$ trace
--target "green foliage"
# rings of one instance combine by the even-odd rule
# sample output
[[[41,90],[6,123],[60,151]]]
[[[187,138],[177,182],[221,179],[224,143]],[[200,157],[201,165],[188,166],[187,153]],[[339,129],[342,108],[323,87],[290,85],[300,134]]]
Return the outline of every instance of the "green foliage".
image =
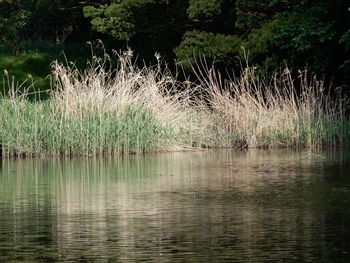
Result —
[[[91,23],[94,29],[100,32],[110,35],[115,38],[119,40],[129,40],[135,33],[139,29],[135,26],[146,17],[142,16],[139,16],[143,9],[146,9],[150,6],[157,4],[166,4],[169,2],[166,0],[127,0],[123,1],[117,0],[112,0],[110,5],[101,4],[96,7],[92,6],[87,6],[83,8],[85,16],[92,19]]]
[[[102,5],[97,8],[90,6],[84,7],[84,13],[86,17],[92,18],[91,22],[93,29],[103,33],[108,34],[115,38],[119,40],[129,40],[134,32],[134,27],[132,13],[128,6],[121,3],[115,3],[108,6]]]
[[[271,18],[271,9],[269,6],[269,0],[237,0],[235,8],[237,17],[237,19],[235,23],[237,28],[242,29],[246,31],[250,31],[254,28],[258,28],[262,24],[267,21]]]
[[[345,74],[349,82],[350,82],[350,77],[348,74],[349,71],[350,73],[350,25],[348,25],[349,29],[342,35],[339,42],[344,45],[345,49],[347,53],[347,57],[343,64],[342,63],[341,68]],[[348,9],[349,13],[350,11],[350,6]]]
[[[279,43],[275,40],[274,36],[280,21],[276,19],[269,22],[265,23],[259,28],[253,29],[247,36],[244,40],[242,44],[244,48],[240,53],[240,57],[243,58],[247,56],[249,63],[259,64],[265,72],[272,72],[281,66],[283,66],[284,61],[277,58],[277,53],[279,49]]]
[[[185,60],[189,57],[193,63],[193,55],[203,54],[209,59],[231,67],[235,66],[235,56],[240,55],[243,59],[244,53],[237,47],[244,46],[251,63],[269,71],[285,62],[294,69],[307,67],[315,73],[333,76],[341,82],[346,78],[346,68],[350,65],[349,52],[349,35],[350,21],[349,2],[342,0],[191,0],[90,0],[83,1],[61,0],[0,0],[0,44],[6,44],[16,55],[20,50],[23,42],[49,41],[62,44],[72,41],[83,42],[93,39],[100,38],[109,43],[115,49],[119,49],[126,45],[137,51],[146,62],[152,59],[155,52],[160,52],[162,57],[170,61],[176,56],[180,60]]]
[[[341,37],[340,42],[340,43],[344,43],[346,50],[349,51],[350,49],[350,29]]]
[[[96,1],[88,0],[83,2],[68,0],[2,0],[0,3],[0,27],[1,35],[5,35],[7,40],[16,41],[18,48],[18,43],[22,41],[28,41],[49,40],[60,44],[69,38],[75,39],[78,35],[81,40],[92,32],[87,30],[88,22],[83,15],[83,6]],[[78,32],[80,34],[73,34]]]
[[[175,50],[177,57],[184,62],[184,66],[188,68],[190,67],[190,64],[194,64],[196,59],[202,56],[211,61],[224,64],[225,65],[230,65],[234,64],[236,60],[235,58],[239,53],[240,48],[241,44],[241,39],[238,37],[233,35],[227,36],[221,34],[217,34],[205,32],[196,31],[192,31],[186,33],[182,42]]]
[[[304,1],[298,0],[288,2],[280,1],[273,1],[279,10],[275,16],[280,22],[274,36],[275,40],[278,42],[281,49],[286,50],[289,61],[295,67],[302,67],[307,64],[312,71],[320,73],[326,73],[334,72],[334,67],[339,68],[343,62],[339,62],[345,57],[344,50],[339,44],[339,40],[345,28],[349,27],[350,16],[346,11],[348,5],[345,1],[339,0],[308,0]]]
[[[304,51],[312,49],[316,45],[333,39],[336,35],[335,26],[335,21],[329,20],[329,12],[326,4],[324,3],[317,6],[311,6],[308,8],[300,8],[286,14],[285,11],[277,16],[280,17],[284,17],[278,20],[280,21],[275,37],[280,43],[282,48],[293,48],[299,51]]]
[[[187,10],[188,16],[192,19],[202,17],[210,17],[215,15],[219,15],[221,12],[221,7],[222,3],[226,0],[189,0],[189,6]]]
[[[85,5],[95,1],[88,0],[84,1],[60,0],[34,0],[31,6],[32,14],[30,21],[26,29],[26,40],[30,39],[33,40],[42,39],[54,41],[56,43],[61,43],[70,37],[74,39],[77,32],[80,37],[85,37],[89,31],[87,27],[88,25],[84,18],[82,7]]]
[[[13,55],[17,55],[19,51],[19,45],[23,31],[24,27],[27,25],[30,14],[30,12],[22,7],[22,3],[15,1],[0,1],[0,41],[5,44],[11,47]]]
[[[263,24],[260,28],[256,29],[253,29],[251,33],[247,36],[246,41],[244,44],[245,48],[249,51],[252,56],[253,61],[254,59],[255,61],[257,57],[262,56],[269,53],[271,49],[277,45],[276,39],[275,41],[274,37],[275,33],[277,26],[278,28],[279,20],[273,20],[273,21]]]

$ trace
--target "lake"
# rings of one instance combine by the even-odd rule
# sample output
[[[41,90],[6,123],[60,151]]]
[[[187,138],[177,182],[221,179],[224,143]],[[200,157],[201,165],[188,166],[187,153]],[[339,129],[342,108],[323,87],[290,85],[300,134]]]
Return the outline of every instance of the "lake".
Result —
[[[141,156],[95,158],[0,160],[0,262],[223,262],[350,262],[350,151],[346,149],[332,149],[312,153],[283,150],[217,150],[198,152],[152,154]]]

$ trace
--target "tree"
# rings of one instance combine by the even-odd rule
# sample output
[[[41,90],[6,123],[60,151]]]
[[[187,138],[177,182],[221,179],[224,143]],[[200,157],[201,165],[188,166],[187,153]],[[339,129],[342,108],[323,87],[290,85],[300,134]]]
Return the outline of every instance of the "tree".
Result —
[[[101,0],[84,8],[84,13],[91,21],[93,29],[117,39],[132,44],[140,43],[142,53],[151,46],[152,52],[164,50],[170,54],[173,50],[178,60],[194,59],[193,55],[203,54],[209,60],[231,67],[237,63],[235,57],[244,55],[240,46],[244,46],[245,52],[249,54],[250,62],[258,67],[263,71],[271,71],[286,64],[291,67],[297,69],[308,67],[311,72],[332,75],[339,79],[343,78],[340,68],[349,64],[349,38],[350,18],[347,1],[341,0],[193,0],[120,0],[104,1]]]
[[[12,47],[14,53],[19,53],[19,43],[27,40],[40,41],[45,40],[52,41],[56,43],[61,43],[70,38],[76,40],[84,40],[90,37],[86,36],[91,33],[89,20],[83,16],[83,6],[96,2],[92,0],[79,1],[71,0],[0,0],[0,41],[5,44]]]
[[[113,0],[108,4],[99,2],[97,4],[84,7],[84,15],[91,19],[92,28],[100,32],[113,37],[114,39],[132,43],[135,38],[138,43],[142,42],[141,47],[144,53],[148,46],[157,47],[158,51],[167,53],[171,53],[174,45],[178,44],[183,34],[186,27],[186,9],[187,1],[161,0]]]
[[[85,40],[91,33],[89,20],[84,17],[83,12],[83,6],[96,2],[92,0],[77,1],[73,0],[33,0],[31,7],[31,17],[25,29],[25,38],[28,39],[53,41],[57,43],[62,43],[68,39],[80,40]]]
[[[271,18],[274,11],[270,4],[270,0],[237,0],[235,5],[235,9],[237,16],[235,23],[236,27],[240,29],[245,33],[249,32],[254,29],[260,28],[263,23],[268,22]]]
[[[273,17],[280,20],[276,31],[274,37],[280,48],[286,52],[286,57],[288,62],[295,67],[302,67],[306,65],[314,72],[330,75],[336,75],[334,76],[341,79],[339,68],[344,63],[345,51],[344,47],[339,42],[342,36],[350,25],[350,17],[347,11],[348,3],[342,0],[300,0],[288,1],[276,0],[272,2],[280,11]]]
[[[234,27],[234,0],[126,0],[122,1],[118,0],[113,0],[108,4],[104,3],[100,3],[94,6],[88,6],[84,8],[84,14],[91,19],[93,29],[111,36],[116,39],[130,42],[134,39],[143,40],[154,47],[153,54],[156,51],[163,51],[172,57],[174,49],[178,58],[185,59],[195,54],[204,54],[208,59],[228,65],[232,62],[235,55],[238,55],[239,43],[239,37],[231,34]],[[146,48],[147,44],[142,46]]]
[[[189,6],[187,10],[188,15],[190,19],[207,18],[220,15],[222,11],[221,8],[222,5],[225,0],[210,0],[212,1],[204,0],[189,0]]]
[[[341,37],[339,41],[341,45],[342,44],[343,44],[346,52],[345,60],[343,64],[341,65],[341,69],[342,69],[347,79],[347,82],[350,83],[350,77],[348,73],[349,71],[350,73],[350,25],[348,25],[348,29]],[[350,6],[348,9],[349,13],[350,11]]]
[[[11,48],[13,55],[17,55],[19,52],[19,45],[24,29],[28,22],[31,12],[25,8],[26,3],[24,1],[6,0],[2,0],[0,3],[0,38],[1,42],[5,44]]]
[[[188,69],[191,68],[191,65],[195,64],[197,59],[204,55],[206,60],[228,66],[232,66],[236,65],[237,61],[236,57],[239,53],[242,41],[238,36],[232,35],[226,36],[222,34],[216,34],[208,32],[192,31],[188,31],[184,36],[184,38],[180,45],[174,50],[178,58],[182,61],[184,66]]]

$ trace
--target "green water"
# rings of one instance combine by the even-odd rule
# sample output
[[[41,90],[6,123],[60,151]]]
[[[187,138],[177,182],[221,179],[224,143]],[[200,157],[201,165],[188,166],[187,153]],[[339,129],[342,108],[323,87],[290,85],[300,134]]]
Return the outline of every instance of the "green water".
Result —
[[[217,151],[131,156],[126,158],[76,159],[69,160],[51,159],[0,160],[0,262],[221,262],[350,262],[350,150],[328,150],[312,155],[291,151],[267,151],[261,150],[239,151],[223,150]]]

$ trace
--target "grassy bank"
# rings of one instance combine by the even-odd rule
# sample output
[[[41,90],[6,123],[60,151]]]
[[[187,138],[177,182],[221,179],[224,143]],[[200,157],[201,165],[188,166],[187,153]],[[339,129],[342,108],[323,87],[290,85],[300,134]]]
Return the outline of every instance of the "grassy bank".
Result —
[[[12,87],[17,87],[25,81],[24,86],[29,87],[29,92],[34,92],[34,89],[39,90],[44,90],[48,88],[50,84],[48,77],[50,70],[50,65],[51,61],[55,59],[56,56],[46,53],[25,53],[14,56],[7,53],[2,53],[0,56],[0,78],[2,81],[2,86],[0,92],[2,94],[7,94]]]
[[[78,70],[71,62],[67,65],[57,62],[52,63],[53,88],[50,93],[50,99],[45,101],[31,102],[26,99],[26,94],[16,93],[15,88],[11,86],[7,96],[0,98],[0,141],[2,156],[24,156],[43,155],[56,156],[131,153],[174,150],[195,147],[311,147],[348,145],[350,136],[350,122],[344,115],[348,104],[339,93],[331,96],[321,82],[313,78],[308,79],[306,74],[301,74],[299,92],[295,86],[289,70],[267,79],[255,76],[254,68],[247,68],[238,78],[222,81],[220,75],[211,68],[199,73],[197,83],[180,82],[167,70],[161,69],[160,65],[140,68],[133,64],[131,51],[118,56],[119,65],[112,67],[108,54],[101,58],[93,57],[84,70]]]
[[[86,63],[86,61],[90,56],[90,49],[88,45],[80,44],[54,44],[49,42],[39,43],[25,42],[20,45],[21,53],[15,56],[11,53],[11,49],[6,46],[0,45],[0,78],[2,81],[2,86],[0,89],[0,94],[6,94],[9,90],[11,86],[18,86],[25,82],[27,82],[23,86],[29,87],[28,92],[43,91],[48,89],[50,85],[50,80],[49,76],[51,69],[51,62],[56,59],[63,62],[65,61],[65,55],[77,64],[83,67]],[[29,98],[33,98],[30,94]]]

